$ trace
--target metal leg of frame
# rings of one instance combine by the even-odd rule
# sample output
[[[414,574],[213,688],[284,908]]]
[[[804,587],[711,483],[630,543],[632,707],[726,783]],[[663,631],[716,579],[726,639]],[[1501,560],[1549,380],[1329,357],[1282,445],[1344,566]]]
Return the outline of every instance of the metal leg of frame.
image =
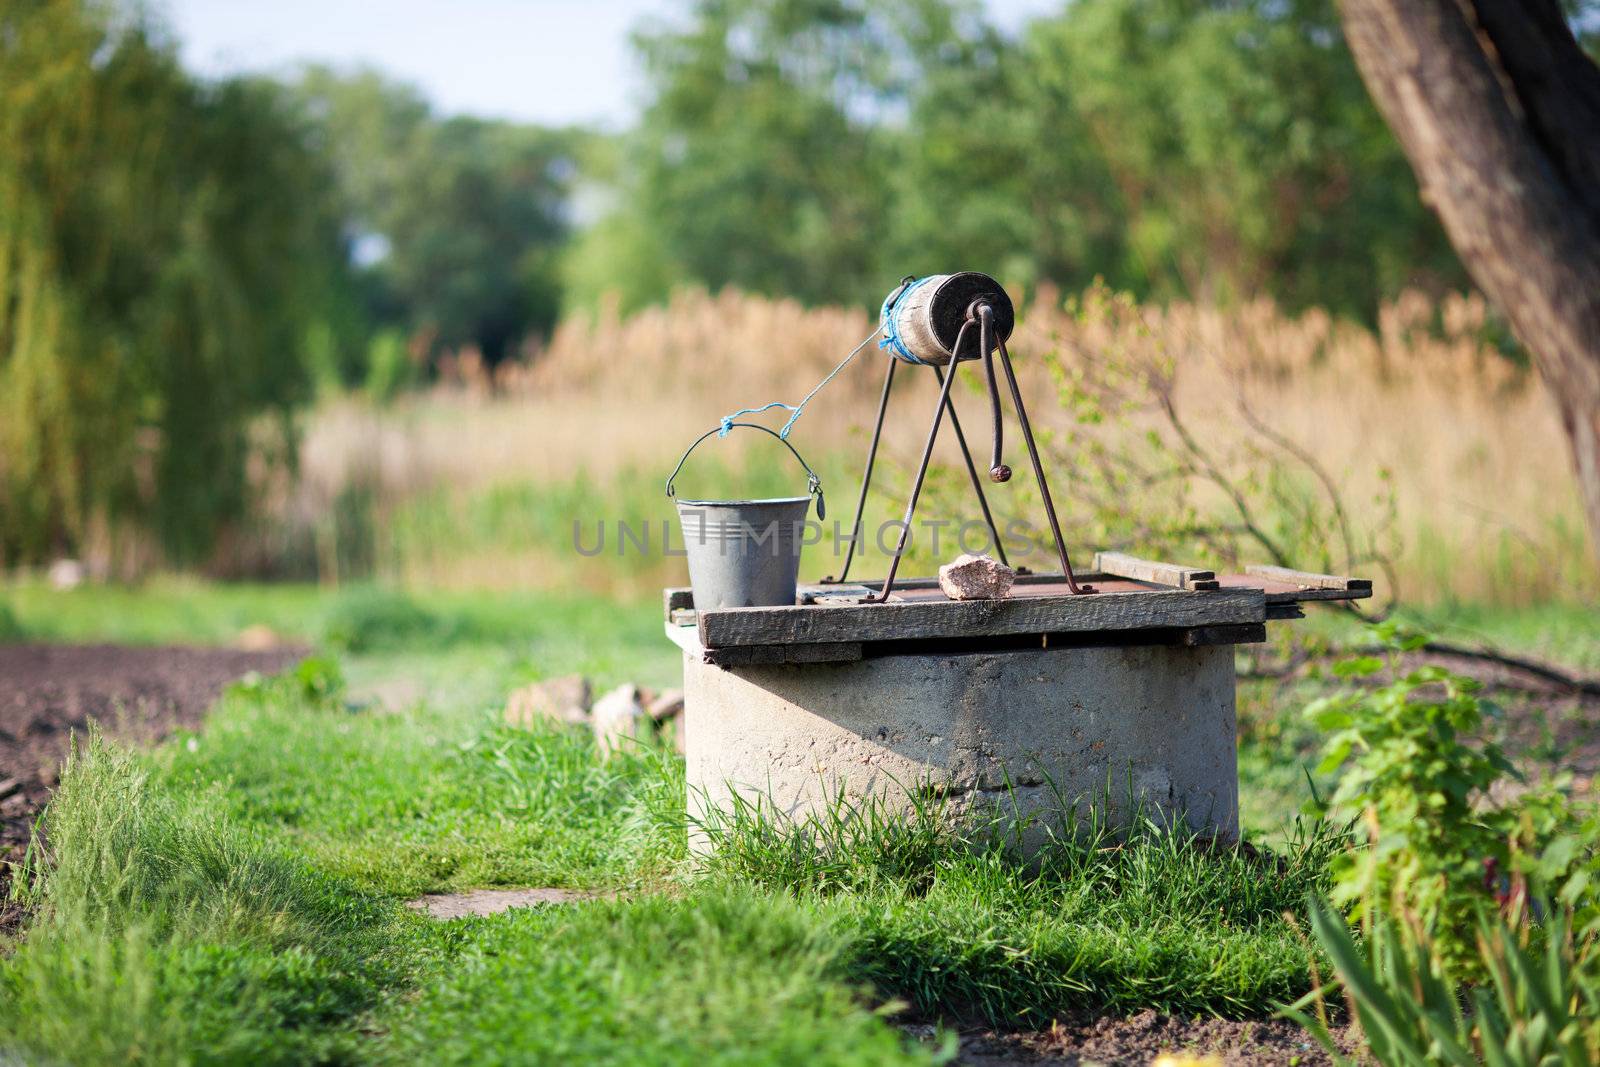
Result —
[[[880,593],[870,599],[876,602],[886,601],[891,593],[901,557],[906,547],[916,506],[925,478],[941,422],[949,402],[949,393],[956,376],[954,364],[951,373],[945,376],[941,386],[939,398],[917,472],[914,480],[895,552],[890,561],[888,573]]]
[[[874,428],[860,486],[850,540],[846,557],[838,578],[830,576],[823,579],[823,584],[842,583],[846,581],[861,531],[864,507],[868,493],[884,422],[891,389],[899,359],[889,356]]]
[[[968,473],[991,537],[992,542],[1002,564],[1009,564],[977,470],[959,421],[953,400],[950,400],[947,409]],[[944,382],[944,371],[936,365],[933,369],[942,389]]]
[[[1050,526],[1066,583],[1071,593],[1076,594],[1095,591],[1090,587],[1080,587],[1076,581],[1066,552],[1064,540],[1021,393],[1004,341],[996,337],[998,350],[1032,466]],[[984,319],[992,319],[993,312],[986,305],[979,313]]]

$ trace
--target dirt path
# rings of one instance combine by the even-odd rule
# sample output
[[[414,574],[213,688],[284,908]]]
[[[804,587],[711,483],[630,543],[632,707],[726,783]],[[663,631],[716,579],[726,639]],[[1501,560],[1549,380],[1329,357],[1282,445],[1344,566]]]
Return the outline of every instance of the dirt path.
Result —
[[[82,731],[92,719],[115,737],[145,743],[159,739],[176,727],[195,727],[226,685],[251,671],[276,672],[304,654],[292,648],[262,652],[209,648],[138,648],[114,646],[0,645],[0,861],[21,858],[35,817],[48,798],[73,731]],[[9,872],[0,862],[0,926],[4,924]]]
[[[1331,1067],[1332,1059],[1303,1029],[1283,1020],[1238,1021],[1206,1018],[1184,1019],[1146,1011],[1127,1017],[1105,1016],[1057,1026],[1046,1031],[1005,1033],[982,1029],[962,1032],[955,1062],[959,1067],[1081,1067],[1126,1065],[1146,1067],[1162,1055],[1208,1057],[1229,1067]],[[910,1036],[931,1041],[935,1031],[932,1025],[903,1026]],[[1346,1029],[1334,1034],[1347,1053],[1354,1052],[1359,1040]]]

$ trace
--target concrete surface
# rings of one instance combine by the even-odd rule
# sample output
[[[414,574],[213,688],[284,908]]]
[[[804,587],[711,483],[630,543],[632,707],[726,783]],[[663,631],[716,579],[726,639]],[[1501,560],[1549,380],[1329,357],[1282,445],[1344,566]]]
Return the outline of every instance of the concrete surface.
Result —
[[[955,811],[991,810],[1059,821],[1064,808],[1096,802],[1114,823],[1125,823],[1136,808],[1168,821],[1177,818],[1231,841],[1238,833],[1234,671],[1231,646],[1044,649],[978,653],[896,655],[850,663],[723,668],[705,664],[692,651],[684,654],[686,752],[690,813],[703,815],[708,804],[726,808],[735,792],[799,819],[839,793],[853,802],[872,796],[904,799],[910,791],[944,796]],[[1036,822],[1024,835],[1024,848],[1034,848],[1045,836]]]

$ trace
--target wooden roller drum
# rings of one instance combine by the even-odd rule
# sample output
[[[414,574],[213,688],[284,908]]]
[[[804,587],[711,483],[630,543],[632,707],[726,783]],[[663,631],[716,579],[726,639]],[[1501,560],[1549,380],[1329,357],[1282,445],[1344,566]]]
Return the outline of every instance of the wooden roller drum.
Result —
[[[987,303],[993,308],[995,333],[1001,342],[1009,339],[1015,324],[1014,306],[1002,286],[994,278],[979,272],[960,272],[933,276],[909,283],[887,301],[885,315],[893,332],[912,358],[890,345],[889,350],[902,361],[938,366],[977,358],[981,355],[977,329],[970,329],[960,342],[961,352],[954,351],[974,303]]]

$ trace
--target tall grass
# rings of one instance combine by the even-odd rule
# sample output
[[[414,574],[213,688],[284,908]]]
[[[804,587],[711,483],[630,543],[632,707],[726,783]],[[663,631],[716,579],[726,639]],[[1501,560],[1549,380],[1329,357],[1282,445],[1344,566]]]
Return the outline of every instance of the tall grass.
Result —
[[[10,960],[0,961],[0,1055],[21,1054],[27,1062],[89,1064],[206,1062],[300,1063],[347,1057],[352,1035],[329,1026],[371,1008],[400,973],[387,948],[395,919],[392,906],[328,877],[221,816],[208,803],[180,799],[153,784],[137,758],[94,737],[68,760],[46,820],[49,853],[25,894],[37,910],[27,936]]]
[[[579,562],[570,545],[574,511],[658,522],[672,517],[658,485],[683,447],[726,413],[778,399],[794,402],[873,327],[859,310],[804,309],[790,301],[692,291],[625,319],[608,312],[568,320],[532,363],[503,367],[492,387],[489,375],[457,376],[384,409],[349,400],[321,407],[308,422],[299,484],[278,489],[272,506],[280,522],[312,531],[323,556],[339,550],[329,522],[369,530],[378,572],[416,582],[462,586],[572,584],[633,590],[683,577],[680,560]],[[1227,309],[1191,304],[1140,307],[1134,316],[1085,315],[1048,290],[1028,295],[1012,346],[1034,420],[1048,434],[1070,427],[1050,365],[1064,375],[1125,355],[1172,362],[1178,400],[1195,432],[1219,455],[1248,455],[1256,438],[1228,402],[1243,395],[1271,430],[1315,458],[1342,490],[1356,526],[1392,525],[1400,539],[1395,571],[1408,599],[1420,603],[1491,599],[1512,605],[1600,596],[1559,421],[1530,371],[1503,352],[1483,301],[1473,296],[1434,302],[1410,293],[1383,309],[1376,332],[1314,310],[1294,317],[1263,300]],[[847,520],[885,358],[871,347],[808,407],[791,439],[823,472],[835,516]],[[900,375],[885,441],[887,477],[874,516],[897,513],[904,477],[925,433],[935,393],[932,376],[909,367]],[[736,435],[701,449],[709,486],[803,486],[790,458],[771,442]],[[1070,521],[1077,455],[1058,443],[1053,482]],[[981,400],[957,390],[976,437],[983,437]],[[1136,448],[1148,428],[1132,419],[1110,438]],[[938,458],[956,462],[948,433]]]
[[[1309,989],[1310,957],[1284,913],[1303,915],[1307,894],[1324,892],[1341,835],[1326,825],[1297,822],[1281,853],[1218,844],[1191,831],[1137,819],[1129,830],[1114,833],[1091,811],[1024,860],[1015,853],[1011,836],[982,819],[956,818],[934,801],[906,813],[874,801],[850,804],[840,801],[801,822],[775,816],[765,807],[741,803],[697,823],[708,847],[700,875],[711,886],[755,887],[799,900],[848,939],[846,973],[926,1015],[980,1020],[991,1025],[1040,1025],[1085,1010],[1196,1012],[1246,1016]]]

